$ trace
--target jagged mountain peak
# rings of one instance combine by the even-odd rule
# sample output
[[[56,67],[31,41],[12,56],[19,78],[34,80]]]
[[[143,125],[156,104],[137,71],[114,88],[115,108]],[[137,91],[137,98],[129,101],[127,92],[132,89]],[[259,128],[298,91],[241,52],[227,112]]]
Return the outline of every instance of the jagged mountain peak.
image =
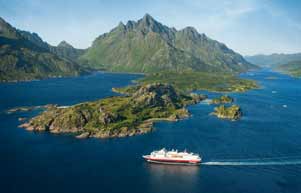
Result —
[[[129,29],[133,29],[135,27],[137,23],[135,21],[129,20],[126,24],[126,28]]]
[[[141,20],[141,22],[152,23],[153,22],[157,22],[150,14],[146,13]]]
[[[57,46],[59,47],[70,48],[75,48],[73,46],[64,40],[60,42]]]
[[[137,24],[139,29],[146,32],[151,32],[149,31],[155,32],[159,32],[164,30],[165,26],[164,26],[153,18],[153,17],[148,14],[145,14],[143,18],[139,20],[138,20]]]
[[[244,60],[242,56],[234,52],[223,44],[208,37],[204,34],[199,33],[194,27],[187,27],[179,31],[164,25],[157,21],[149,14],[145,14],[142,18],[137,21],[128,21],[125,26],[122,22],[115,28],[109,32],[98,37],[93,43],[92,47],[83,55],[82,59],[94,67],[106,68],[113,71],[151,72],[166,70],[180,71],[187,70],[210,71],[240,72],[251,68],[250,64]]]
[[[198,32],[195,28],[191,26],[188,26],[182,29],[182,31],[184,31],[194,33],[198,33]]]
[[[202,35],[198,33],[198,31],[193,27],[190,26],[186,27],[179,31],[179,33],[181,33],[186,36],[193,38],[201,37]]]

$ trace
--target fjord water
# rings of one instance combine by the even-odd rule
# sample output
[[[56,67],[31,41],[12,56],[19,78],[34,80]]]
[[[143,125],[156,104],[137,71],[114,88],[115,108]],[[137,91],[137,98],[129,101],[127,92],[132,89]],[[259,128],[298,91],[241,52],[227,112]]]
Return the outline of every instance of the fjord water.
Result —
[[[39,111],[11,114],[3,113],[7,109],[20,106],[32,106],[52,103],[62,105],[70,105],[81,102],[116,95],[110,88],[128,85],[133,80],[141,77],[141,75],[98,73],[92,75],[72,78],[51,79],[39,81],[16,83],[8,83],[0,84],[0,151],[1,155],[0,166],[0,176],[1,192],[28,192],[32,193],[49,192],[112,192],[116,193],[133,192],[154,192],[158,193],[181,192],[193,193],[198,192],[225,193],[246,192],[259,193],[301,192],[301,99],[301,79],[296,79],[267,70],[245,73],[241,76],[257,80],[262,88],[242,93],[229,94],[235,98],[235,103],[241,106],[244,115],[241,120],[236,122],[221,120],[209,115],[215,107],[204,102],[188,107],[193,116],[187,119],[176,122],[160,122],[155,124],[156,130],[149,134],[131,137],[114,139],[92,139],[80,140],[68,135],[57,135],[46,133],[34,133],[18,128],[18,117],[32,117]],[[206,165],[197,166],[177,166],[150,164],[144,162],[141,156],[162,147],[193,151],[201,154]],[[199,91],[207,94],[212,98],[221,94]]]

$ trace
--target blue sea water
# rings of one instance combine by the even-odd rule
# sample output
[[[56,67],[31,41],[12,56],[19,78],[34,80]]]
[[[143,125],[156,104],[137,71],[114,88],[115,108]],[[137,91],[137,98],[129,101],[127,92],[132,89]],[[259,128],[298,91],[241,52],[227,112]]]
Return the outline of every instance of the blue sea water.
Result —
[[[46,133],[33,133],[17,127],[19,117],[31,117],[39,113],[38,111],[9,114],[4,113],[7,109],[20,106],[32,106],[52,103],[62,105],[70,105],[81,102],[116,95],[110,88],[128,85],[133,80],[141,77],[141,75],[125,74],[97,73],[92,75],[71,78],[51,79],[39,81],[15,83],[6,83],[0,84],[0,178],[1,192],[6,193],[14,192],[19,193],[54,193],[65,192],[79,193],[83,192],[144,193],[196,193],[200,192],[221,193],[297,193],[301,191],[301,79],[296,79],[267,70],[245,73],[241,76],[257,80],[262,88],[244,93],[229,94],[235,98],[235,103],[241,106],[244,115],[241,120],[235,122],[218,119],[209,115],[214,107],[203,102],[189,107],[192,117],[176,122],[160,122],[155,124],[156,131],[148,134],[126,138],[110,139],[92,139],[80,140],[68,135],[57,135]],[[205,165],[198,166],[177,166],[149,164],[144,161],[141,156],[162,147],[193,151],[202,154]],[[221,94],[198,91],[207,94],[211,98]],[[277,79],[266,79],[271,76],[277,77]]]

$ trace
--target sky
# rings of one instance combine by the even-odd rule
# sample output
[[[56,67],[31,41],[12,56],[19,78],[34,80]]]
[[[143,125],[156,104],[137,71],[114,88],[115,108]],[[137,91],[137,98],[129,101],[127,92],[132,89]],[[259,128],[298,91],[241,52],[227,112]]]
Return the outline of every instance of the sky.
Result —
[[[301,52],[301,0],[185,0],[63,0],[0,0],[0,16],[16,28],[32,32],[38,33],[44,40],[53,45],[57,45],[60,41],[64,40],[78,48],[86,48],[90,46],[95,38],[117,26],[121,20],[124,24],[129,20],[137,20],[143,17],[147,12],[151,15],[158,21],[170,27],[181,29],[187,26],[194,26],[200,33],[204,33],[211,38],[224,43],[230,48],[244,55],[280,53],[292,53]]]

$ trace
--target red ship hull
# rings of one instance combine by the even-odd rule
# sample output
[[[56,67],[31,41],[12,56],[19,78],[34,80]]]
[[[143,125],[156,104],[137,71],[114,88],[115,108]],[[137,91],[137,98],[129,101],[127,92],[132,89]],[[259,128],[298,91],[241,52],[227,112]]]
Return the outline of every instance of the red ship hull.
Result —
[[[175,159],[166,159],[152,158],[148,156],[143,156],[143,157],[146,161],[154,163],[167,164],[175,164],[179,165],[177,164],[184,165],[199,165],[201,162],[201,160],[191,160]]]

